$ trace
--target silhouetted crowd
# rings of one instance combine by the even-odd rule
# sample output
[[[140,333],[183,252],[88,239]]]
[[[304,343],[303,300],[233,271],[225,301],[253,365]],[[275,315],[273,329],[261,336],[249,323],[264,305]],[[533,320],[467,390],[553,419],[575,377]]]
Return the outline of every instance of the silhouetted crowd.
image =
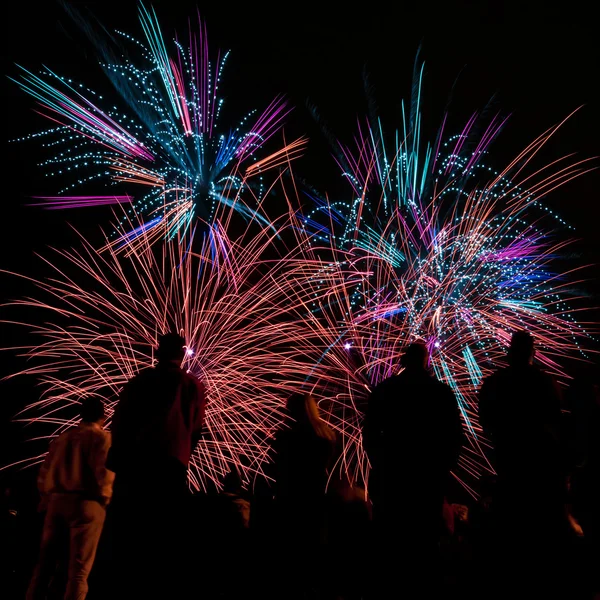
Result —
[[[107,598],[289,599],[350,600],[461,598],[469,599],[552,598],[591,600],[600,598],[600,395],[597,373],[577,378],[564,389],[536,364],[534,338],[522,331],[512,335],[506,365],[482,381],[478,391],[478,415],[482,430],[474,436],[490,459],[490,476],[482,476],[477,493],[471,494],[453,478],[453,470],[475,468],[473,452],[463,433],[463,416],[474,409],[430,372],[427,347],[418,341],[404,348],[399,373],[384,380],[372,389],[360,434],[371,467],[367,491],[343,476],[344,440],[321,417],[314,396],[300,392],[287,399],[287,421],[274,435],[266,476],[244,482],[233,464],[219,486],[201,493],[189,492],[188,463],[203,431],[206,400],[203,383],[182,369],[186,341],[177,334],[165,334],[159,341],[157,365],[138,374],[122,389],[109,433],[104,428],[104,405],[100,398],[86,398],[81,405],[81,422],[54,439],[37,476],[39,501],[36,514],[9,484],[4,486],[2,500],[0,598],[84,600]]]

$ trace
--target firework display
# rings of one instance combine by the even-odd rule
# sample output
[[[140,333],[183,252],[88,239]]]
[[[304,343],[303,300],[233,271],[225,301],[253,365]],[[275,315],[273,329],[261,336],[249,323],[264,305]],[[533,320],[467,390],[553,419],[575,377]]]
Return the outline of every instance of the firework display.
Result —
[[[482,435],[477,416],[476,393],[483,377],[504,361],[511,333],[524,328],[537,339],[537,360],[559,379],[566,377],[565,360],[574,356],[584,358],[592,336],[574,317],[580,304],[571,279],[552,271],[552,262],[570,241],[559,233],[570,228],[542,204],[545,194],[593,168],[588,160],[569,162],[567,157],[536,170],[529,168],[536,154],[563,123],[558,124],[536,139],[503,170],[496,172],[484,164],[489,148],[505,121],[495,117],[477,134],[478,116],[472,116],[460,134],[444,138],[444,122],[435,142],[421,150],[421,117],[419,103],[422,67],[418,70],[417,97],[391,150],[384,144],[384,127],[379,119],[372,119],[359,129],[355,151],[340,143],[336,158],[352,188],[352,202],[317,201],[303,222],[318,240],[349,253],[347,293],[322,310],[334,328],[344,332],[344,343],[353,360],[345,362],[356,371],[341,384],[346,401],[334,405],[342,420],[349,418],[356,433],[360,419],[347,408],[365,405],[366,390],[397,371],[404,346],[419,339],[428,345],[434,374],[453,388],[462,416],[467,440],[455,476],[469,493],[476,494],[477,480],[484,473],[494,472],[487,456],[490,443]],[[366,465],[358,438],[349,436],[358,465]]]
[[[197,215],[208,223],[214,215],[216,207],[244,185],[251,186],[259,197],[268,186],[262,175],[301,149],[301,141],[259,157],[267,141],[279,130],[290,110],[281,97],[275,98],[263,112],[252,111],[235,125],[223,124],[224,102],[220,95],[221,79],[229,54],[218,54],[214,62],[210,57],[205,24],[199,19],[197,32],[190,28],[187,46],[175,40],[171,47],[167,45],[154,12],[141,5],[139,11],[145,42],[124,33],[117,33],[137,59],[130,59],[123,49],[117,58],[101,45],[99,51],[112,61],[101,65],[117,93],[118,107],[113,97],[110,106],[100,94],[48,69],[37,75],[23,68],[15,82],[37,101],[43,113],[55,126],[29,137],[45,140],[45,146],[61,150],[43,163],[50,175],[74,177],[59,196],[40,199],[49,208],[70,208],[125,203],[133,204],[127,218],[144,219],[135,232],[128,232],[127,241],[158,226],[167,237],[172,237],[189,228]],[[111,182],[117,191],[112,195],[72,195],[72,189],[98,184],[101,180]],[[251,213],[253,209],[237,203],[237,207]]]
[[[109,419],[123,384],[142,369],[153,366],[158,336],[173,330],[185,335],[188,350],[183,366],[205,383],[207,393],[206,432],[192,458],[189,478],[194,489],[203,489],[210,480],[218,483],[234,465],[247,482],[261,474],[273,432],[282,424],[286,398],[303,386],[322,350],[314,332],[305,326],[304,317],[321,297],[344,283],[338,269],[316,257],[308,240],[301,240],[292,214],[283,216],[264,226],[258,221],[251,222],[243,232],[232,239],[220,220],[211,225],[201,240],[195,240],[196,231],[153,249],[147,240],[125,255],[110,247],[100,252],[82,238],[79,249],[59,250],[47,261],[54,274],[35,283],[39,289],[36,298],[16,302],[40,314],[45,325],[28,324],[39,343],[19,349],[32,362],[21,374],[37,376],[44,390],[40,400],[24,408],[18,419],[49,425],[48,436],[55,436],[78,421],[77,406],[83,397],[98,396],[106,402]],[[282,241],[289,236],[291,244]]]
[[[341,452],[331,477],[342,476],[368,490],[369,464],[362,447],[361,423],[371,388],[398,370],[403,347],[417,339],[427,342],[434,374],[453,388],[461,413],[467,440],[454,476],[467,492],[476,497],[478,477],[493,470],[477,415],[476,392],[484,376],[503,362],[511,333],[524,328],[536,338],[540,363],[557,378],[565,378],[567,359],[586,356],[591,334],[576,316],[580,300],[573,288],[578,276],[555,268],[555,260],[569,242],[569,226],[543,202],[549,192],[594,168],[590,162],[568,156],[537,167],[539,153],[563,123],[548,129],[502,169],[495,170],[491,147],[507,121],[501,116],[474,115],[453,135],[447,114],[432,144],[423,144],[421,105],[422,64],[417,65],[413,98],[389,144],[387,129],[376,114],[360,124],[353,147],[336,141],[335,158],[351,190],[342,201],[305,190],[312,202],[300,209],[300,185],[294,181],[290,163],[305,147],[302,138],[260,158],[260,154],[290,111],[279,97],[262,114],[252,113],[230,130],[221,127],[220,81],[227,55],[210,62],[204,24],[170,55],[153,11],[139,7],[145,42],[120,34],[141,56],[141,61],[105,62],[104,68],[127,110],[102,110],[102,98],[47,69],[39,76],[25,70],[15,82],[38,102],[56,126],[32,137],[52,140],[62,151],[44,163],[58,174],[81,173],[59,196],[44,196],[42,204],[49,209],[112,205],[119,215],[113,231],[96,244],[82,232],[79,248],[60,250],[45,259],[56,274],[46,279],[32,279],[38,289],[32,298],[11,303],[41,316],[25,323],[37,341],[19,349],[31,362],[20,374],[35,376],[42,384],[42,397],[22,410],[16,418],[45,427],[49,438],[74,424],[80,399],[94,394],[104,399],[110,416],[124,382],[153,363],[157,337],[168,331],[180,331],[189,343],[184,367],[204,381],[207,389],[207,431],[190,461],[190,485],[197,490],[219,482],[234,465],[247,483],[263,475],[273,433],[284,424],[285,398],[302,388],[315,394],[324,417],[339,436]],[[278,212],[263,208],[266,196],[274,197]],[[89,195],[70,195],[80,185],[93,188]],[[33,456],[20,464],[36,464],[41,456]],[[427,423],[418,424],[427,443]]]

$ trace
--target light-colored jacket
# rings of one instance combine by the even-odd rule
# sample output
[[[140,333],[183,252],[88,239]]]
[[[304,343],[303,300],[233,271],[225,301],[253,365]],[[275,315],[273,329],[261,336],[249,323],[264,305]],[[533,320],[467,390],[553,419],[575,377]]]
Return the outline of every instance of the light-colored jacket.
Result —
[[[103,504],[108,504],[112,495],[114,473],[106,468],[106,459],[111,443],[110,433],[104,430],[99,424],[82,422],[77,426],[63,433],[53,441],[38,475],[38,488],[43,497],[56,493],[71,493],[78,494],[87,499],[97,500]]]

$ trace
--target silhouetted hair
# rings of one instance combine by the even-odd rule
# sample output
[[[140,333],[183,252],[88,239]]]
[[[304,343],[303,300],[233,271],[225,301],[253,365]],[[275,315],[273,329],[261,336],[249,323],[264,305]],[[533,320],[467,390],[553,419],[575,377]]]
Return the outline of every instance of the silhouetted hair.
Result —
[[[329,426],[320,416],[318,407],[315,399],[311,394],[305,393],[296,393],[289,397],[287,402],[286,407],[290,415],[298,425],[308,427],[313,430],[318,437],[332,441],[335,441],[335,433]]]
[[[158,349],[157,353],[159,361],[169,361],[182,360],[185,355],[185,340],[181,335],[174,333],[168,333],[163,335],[159,339]]]
[[[422,369],[426,367],[429,354],[426,345],[422,342],[413,342],[406,347],[400,359],[401,366],[405,368],[417,368]]]
[[[80,415],[83,422],[93,423],[103,418],[105,414],[103,401],[96,397],[90,397],[84,399],[81,404],[80,411]]]
[[[227,473],[223,479],[223,492],[237,492],[243,488],[243,483],[241,477],[238,472],[234,467]]]
[[[533,337],[528,331],[523,330],[513,333],[508,351],[508,360],[511,365],[521,365],[528,364],[534,353],[535,342]]]

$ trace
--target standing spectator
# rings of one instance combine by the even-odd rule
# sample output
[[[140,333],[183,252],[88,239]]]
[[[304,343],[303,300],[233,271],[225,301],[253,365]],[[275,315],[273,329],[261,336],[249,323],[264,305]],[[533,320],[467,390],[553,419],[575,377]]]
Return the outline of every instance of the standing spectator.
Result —
[[[84,600],[88,591],[88,577],[93,565],[106,514],[106,507],[112,495],[113,474],[105,466],[111,439],[110,434],[104,431],[104,406],[100,399],[94,397],[83,400],[81,407],[81,424],[63,433],[52,443],[39,473],[38,487],[42,497],[42,508],[47,510],[43,528],[39,557],[26,596],[27,600],[32,600],[45,597],[50,580],[55,573],[57,557],[61,556],[65,542],[68,547],[68,570],[65,600]]]
[[[569,389],[570,406],[572,411],[572,455],[570,500],[576,519],[569,515],[572,527],[579,528],[580,535],[584,537],[582,546],[584,550],[583,556],[578,556],[574,553],[578,568],[585,579],[584,585],[590,590],[590,597],[595,593],[600,599],[600,574],[597,569],[600,562],[600,370],[596,364],[573,380]]]
[[[543,593],[540,586],[545,581],[549,592],[555,581],[554,576],[558,571],[557,559],[566,528],[565,509],[567,497],[563,450],[561,402],[559,389],[554,379],[534,364],[535,346],[533,337],[527,331],[517,331],[512,336],[508,352],[508,366],[500,369],[485,379],[479,392],[479,417],[484,432],[493,444],[497,478],[494,505],[498,536],[495,544],[499,552],[495,566],[500,574],[498,583],[514,581],[525,589],[528,584],[537,588],[536,593]],[[535,554],[536,561],[530,561]],[[535,593],[530,589],[525,593]]]
[[[159,338],[158,365],[141,372],[127,383],[123,389],[114,413],[112,429],[113,443],[109,457],[109,465],[116,473],[113,513],[113,546],[119,577],[120,592],[129,597],[141,597],[171,593],[176,596],[188,574],[183,564],[190,558],[186,546],[186,513],[189,497],[187,470],[191,455],[200,438],[204,421],[205,393],[203,384],[181,367],[186,354],[185,338],[177,334],[168,333]]]
[[[278,557],[284,560],[279,573],[284,576],[285,590],[279,590],[278,597],[293,598],[304,598],[306,594],[323,586],[323,581],[319,567],[325,546],[326,526],[326,490],[328,473],[334,454],[336,437],[334,432],[321,417],[314,397],[310,394],[296,393],[287,400],[287,410],[290,418],[289,425],[278,430],[274,442],[274,463],[276,526],[277,549]]]
[[[443,504],[450,471],[456,465],[463,440],[461,420],[455,396],[450,387],[433,377],[427,370],[429,355],[424,343],[414,342],[406,348],[401,359],[402,372],[385,379],[376,386],[370,396],[363,426],[363,443],[372,468],[369,480],[369,489],[373,505],[373,521],[378,562],[383,570],[376,579],[381,588],[380,597],[389,597],[398,594],[400,585],[410,590],[414,597],[427,597],[439,574],[438,544],[443,525]]]
[[[196,560],[203,565],[203,569],[210,574],[203,583],[203,592],[205,597],[223,600],[237,600],[244,597],[254,597],[248,589],[254,581],[261,579],[254,574],[263,566],[256,561],[255,550],[250,543],[250,503],[247,492],[243,487],[243,481],[234,466],[223,478],[223,487],[221,491],[213,494],[198,495],[198,528],[197,539],[201,541],[197,550]]]

